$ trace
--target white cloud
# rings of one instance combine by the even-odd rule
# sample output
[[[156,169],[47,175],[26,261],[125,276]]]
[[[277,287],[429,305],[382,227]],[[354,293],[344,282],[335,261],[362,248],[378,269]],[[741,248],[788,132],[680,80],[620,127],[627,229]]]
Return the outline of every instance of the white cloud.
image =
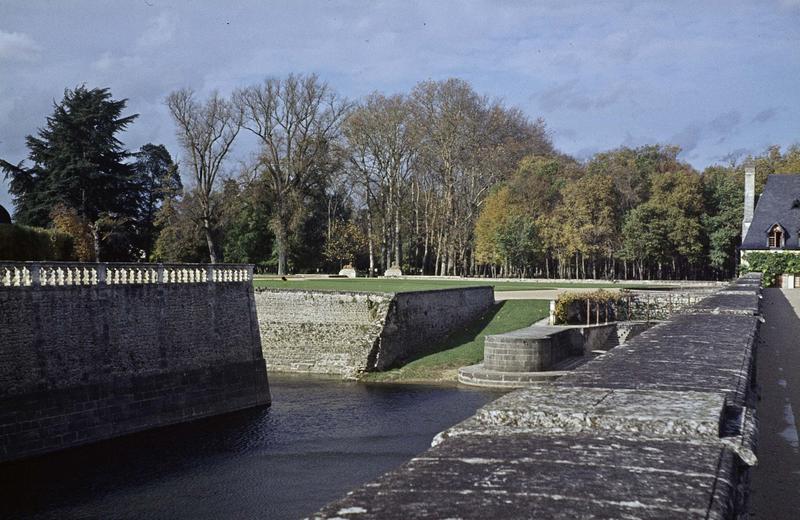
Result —
[[[15,32],[7,32],[0,29],[0,62],[5,61],[35,61],[39,56],[42,48],[27,34]]]

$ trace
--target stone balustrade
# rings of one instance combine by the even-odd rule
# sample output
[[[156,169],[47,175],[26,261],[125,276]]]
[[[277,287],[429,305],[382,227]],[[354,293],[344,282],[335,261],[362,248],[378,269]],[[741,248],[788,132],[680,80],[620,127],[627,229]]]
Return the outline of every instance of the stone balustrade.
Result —
[[[143,263],[91,263],[69,262],[0,262],[0,287],[84,286],[153,284],[250,282],[253,278],[253,266],[245,264],[165,264]]]

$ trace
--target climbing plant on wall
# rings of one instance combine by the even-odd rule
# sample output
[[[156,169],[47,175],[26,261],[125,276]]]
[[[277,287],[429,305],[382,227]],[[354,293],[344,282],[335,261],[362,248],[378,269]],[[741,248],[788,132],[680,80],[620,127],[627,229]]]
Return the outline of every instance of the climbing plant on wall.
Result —
[[[744,255],[740,270],[742,273],[749,272],[759,272],[763,273],[763,281],[765,286],[771,286],[775,284],[777,277],[785,273],[800,273],[800,254],[794,253],[749,252]]]

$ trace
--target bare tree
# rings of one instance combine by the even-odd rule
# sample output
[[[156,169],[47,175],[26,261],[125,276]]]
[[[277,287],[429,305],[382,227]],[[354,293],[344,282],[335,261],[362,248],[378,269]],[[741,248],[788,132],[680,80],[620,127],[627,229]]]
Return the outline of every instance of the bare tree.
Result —
[[[331,151],[335,140],[339,137],[340,125],[349,108],[349,104],[340,98],[323,82],[315,75],[290,75],[284,79],[269,78],[262,84],[242,89],[235,94],[235,101],[245,115],[244,127],[260,139],[262,146],[259,163],[270,189],[274,205],[274,211],[270,226],[275,234],[278,253],[278,274],[285,274],[289,247],[289,235],[303,219],[303,192],[309,185],[322,180],[333,168],[334,159]]]
[[[388,97],[373,92],[348,118],[343,129],[349,145],[349,163],[359,172],[356,176],[357,182],[364,183],[363,189],[369,195],[367,207],[368,227],[372,227],[374,213],[379,212],[382,216],[382,237],[384,244],[383,256],[386,267],[393,263],[400,266],[402,260],[401,215],[405,200],[410,191],[409,180],[412,162],[415,155],[416,145],[410,125],[407,104],[404,96],[398,95]],[[372,246],[373,229],[368,229],[368,244]]]
[[[242,122],[242,111],[235,105],[222,97],[216,91],[203,103],[196,100],[192,89],[183,89],[172,92],[167,98],[167,104],[177,127],[177,135],[185,151],[194,176],[201,212],[200,219],[208,245],[210,262],[216,264],[217,258],[212,229],[215,212],[212,195],[224,160],[241,128]]]

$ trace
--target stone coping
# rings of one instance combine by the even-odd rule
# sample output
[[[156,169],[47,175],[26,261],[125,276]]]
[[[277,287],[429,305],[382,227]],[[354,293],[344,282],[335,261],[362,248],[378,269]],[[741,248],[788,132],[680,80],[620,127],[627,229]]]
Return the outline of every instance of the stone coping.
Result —
[[[522,389],[502,397],[480,409],[472,418],[440,434],[441,439],[458,435],[504,431],[505,434],[526,432],[547,435],[575,434],[580,433],[635,435],[639,437],[705,439],[713,443],[718,440],[725,407],[725,397],[723,393],[707,392],[616,389],[589,387],[575,388],[544,386]]]

